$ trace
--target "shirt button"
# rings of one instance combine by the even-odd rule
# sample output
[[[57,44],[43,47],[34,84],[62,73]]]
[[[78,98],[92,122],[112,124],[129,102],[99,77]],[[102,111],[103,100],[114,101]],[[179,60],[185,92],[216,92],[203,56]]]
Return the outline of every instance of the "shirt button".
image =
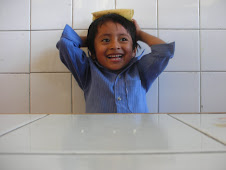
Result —
[[[121,97],[120,96],[116,99],[119,101],[121,101]]]

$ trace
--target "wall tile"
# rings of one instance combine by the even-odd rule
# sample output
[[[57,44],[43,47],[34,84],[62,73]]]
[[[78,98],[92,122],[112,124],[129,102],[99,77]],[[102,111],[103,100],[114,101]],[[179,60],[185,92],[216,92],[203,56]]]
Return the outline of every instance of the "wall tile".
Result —
[[[67,24],[72,25],[72,0],[46,0],[42,1],[38,0],[32,0],[31,3],[31,28],[32,30],[43,29],[63,29],[66,23]]]
[[[30,0],[19,0],[21,1],[15,0],[1,0],[0,5],[0,12],[1,10],[0,19],[0,30],[29,30],[30,28]]]
[[[226,56],[225,58],[226,50],[225,46],[226,42],[226,30],[201,30],[201,67],[202,71],[226,71],[225,62],[226,64]]]
[[[200,0],[200,27],[203,28],[226,28],[226,19],[225,21],[226,11],[225,9],[226,5],[226,1],[224,0]]]
[[[225,84],[226,80],[226,73],[224,72],[217,72],[213,73],[209,72],[203,72],[201,75],[201,101],[202,107],[201,111],[204,112],[225,112],[226,110],[225,100],[226,98],[226,88]]]
[[[199,73],[193,72],[164,72],[159,78],[159,112],[170,113],[179,112],[183,113],[184,112],[199,112],[200,110],[200,96],[200,78]]]
[[[29,113],[29,74],[0,74],[0,100],[0,113]]]
[[[91,23],[92,21],[92,12],[101,11],[99,10],[115,9],[115,0],[91,0],[93,1],[87,0],[73,0],[73,28],[80,29],[87,29]]]
[[[199,28],[199,0],[158,0],[158,16],[159,28]]]
[[[117,9],[124,8],[134,9],[134,17],[132,18],[136,19],[141,28],[157,28],[157,1],[155,0],[141,0],[137,1],[123,0],[117,0],[116,5],[116,7]]]
[[[150,113],[158,113],[158,77],[153,84],[147,93],[146,97],[148,108]]]
[[[71,113],[71,73],[31,73],[30,81],[31,93],[31,113]]]
[[[31,34],[31,72],[69,72],[68,70],[61,61],[59,56],[59,52],[57,48],[56,49],[56,44],[60,39],[60,38],[62,31],[32,31]]]
[[[1,50],[0,59],[0,72],[29,72],[29,58],[30,48],[29,50],[30,44],[30,33],[27,31],[3,31],[1,32],[0,33],[0,52]]]
[[[175,48],[174,59],[170,60],[169,64],[166,69],[166,71],[200,71],[200,61],[199,32],[198,30],[160,30],[159,33],[159,37],[165,41],[167,42],[171,42],[175,41]]]
[[[78,84],[75,80],[73,76],[72,78],[72,107],[73,105],[72,113],[85,113],[86,111],[86,110],[85,107],[86,109],[85,102],[84,93],[81,88],[80,88]]]

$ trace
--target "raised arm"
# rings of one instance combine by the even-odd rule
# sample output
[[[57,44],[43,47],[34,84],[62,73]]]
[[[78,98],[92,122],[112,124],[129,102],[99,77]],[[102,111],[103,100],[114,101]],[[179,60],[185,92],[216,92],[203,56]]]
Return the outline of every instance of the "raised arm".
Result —
[[[154,36],[147,33],[143,31],[142,31],[137,22],[134,18],[132,21],[135,25],[136,28],[137,40],[141,41],[149,45],[150,46],[160,44],[165,44],[165,42],[157,37]]]

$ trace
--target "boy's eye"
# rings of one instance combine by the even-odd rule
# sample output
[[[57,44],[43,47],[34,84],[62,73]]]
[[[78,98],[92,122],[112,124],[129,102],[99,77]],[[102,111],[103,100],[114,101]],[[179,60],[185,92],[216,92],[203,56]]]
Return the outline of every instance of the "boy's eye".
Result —
[[[109,42],[110,40],[106,38],[101,41],[103,42]]]
[[[121,38],[121,41],[127,41],[127,38]]]

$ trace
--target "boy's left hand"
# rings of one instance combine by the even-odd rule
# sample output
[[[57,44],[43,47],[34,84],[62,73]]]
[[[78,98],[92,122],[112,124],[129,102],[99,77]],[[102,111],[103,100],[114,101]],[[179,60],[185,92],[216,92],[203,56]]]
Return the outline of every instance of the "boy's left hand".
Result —
[[[132,21],[134,24],[136,28],[136,35],[138,40],[140,40],[140,35],[141,29],[136,20],[134,19],[132,19]]]

